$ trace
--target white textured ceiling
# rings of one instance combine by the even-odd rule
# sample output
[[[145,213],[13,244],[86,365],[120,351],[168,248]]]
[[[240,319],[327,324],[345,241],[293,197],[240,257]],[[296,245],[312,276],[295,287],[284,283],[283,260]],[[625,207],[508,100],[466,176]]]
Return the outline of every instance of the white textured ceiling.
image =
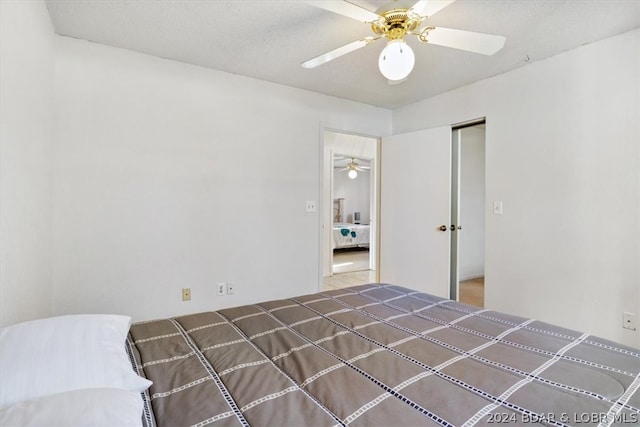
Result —
[[[63,35],[295,87],[387,108],[402,106],[524,65],[588,43],[640,27],[640,0],[458,0],[426,21],[431,25],[502,35],[506,37],[505,47],[495,55],[489,57],[434,45],[422,44],[415,37],[407,38],[416,55],[416,65],[408,80],[398,85],[389,85],[377,70],[377,58],[385,43],[380,41],[311,70],[301,68],[300,63],[334,48],[372,34],[368,25],[309,5],[301,1],[241,0],[227,1],[203,0],[48,0],[47,4],[56,32]],[[359,5],[373,11],[388,2],[373,0],[352,0]]]

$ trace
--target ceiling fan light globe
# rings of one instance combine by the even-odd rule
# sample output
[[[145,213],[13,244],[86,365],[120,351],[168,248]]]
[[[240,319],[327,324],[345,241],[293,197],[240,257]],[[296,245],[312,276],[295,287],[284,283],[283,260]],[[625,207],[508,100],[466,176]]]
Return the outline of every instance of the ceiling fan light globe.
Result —
[[[413,50],[402,40],[391,40],[382,51],[379,57],[379,67],[380,71],[384,77],[391,81],[396,81],[405,79],[411,72],[415,63],[415,56]]]
[[[350,169],[348,173],[348,177],[351,179],[355,179],[357,176],[357,171],[354,169]]]

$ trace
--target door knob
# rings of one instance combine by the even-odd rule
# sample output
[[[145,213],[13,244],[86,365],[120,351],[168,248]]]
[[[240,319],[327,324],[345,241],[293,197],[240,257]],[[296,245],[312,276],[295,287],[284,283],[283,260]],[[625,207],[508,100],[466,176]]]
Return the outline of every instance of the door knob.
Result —
[[[462,229],[462,226],[457,226],[456,228],[456,226],[452,224],[450,227],[450,229],[451,231],[460,230]]]
[[[447,231],[447,226],[445,225],[441,225],[439,228],[439,230],[443,232]]]

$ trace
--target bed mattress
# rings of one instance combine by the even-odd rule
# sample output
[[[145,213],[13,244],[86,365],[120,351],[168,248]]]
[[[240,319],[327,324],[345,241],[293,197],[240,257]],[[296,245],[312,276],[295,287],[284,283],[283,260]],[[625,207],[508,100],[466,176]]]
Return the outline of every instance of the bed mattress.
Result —
[[[355,425],[366,426],[466,426],[499,424],[582,425],[628,425],[640,422],[640,355],[638,350],[595,337],[534,320],[481,309],[393,285],[373,284],[173,318],[133,324],[127,341],[136,371],[154,383],[145,394],[145,421],[147,425],[168,426],[190,425],[315,426]]]
[[[344,223],[337,223],[333,225],[332,233],[333,243],[333,249],[360,247],[369,247],[370,233],[370,225],[360,225]]]

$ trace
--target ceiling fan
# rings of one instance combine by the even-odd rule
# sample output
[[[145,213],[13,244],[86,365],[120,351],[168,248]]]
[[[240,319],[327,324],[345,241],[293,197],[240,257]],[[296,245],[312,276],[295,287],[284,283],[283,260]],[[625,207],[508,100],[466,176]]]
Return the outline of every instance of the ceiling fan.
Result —
[[[355,157],[351,157],[351,162],[347,164],[348,165],[344,168],[340,169],[339,172],[348,171],[348,177],[351,179],[355,179],[357,176],[358,171],[365,171],[370,169],[370,167],[366,166],[361,166],[356,162],[355,161]]]
[[[415,61],[414,52],[405,41],[407,35],[416,35],[421,42],[454,48],[486,55],[493,55],[504,46],[505,37],[501,36],[433,26],[421,26],[425,20],[456,0],[401,0],[390,3],[373,12],[347,1],[321,0],[305,2],[312,5],[371,25],[374,35],[349,43],[306,61],[301,64],[303,68],[314,68],[346,54],[366,46],[382,38],[387,38],[387,45],[380,54],[378,63],[380,71],[392,84],[404,81],[412,71]]]

